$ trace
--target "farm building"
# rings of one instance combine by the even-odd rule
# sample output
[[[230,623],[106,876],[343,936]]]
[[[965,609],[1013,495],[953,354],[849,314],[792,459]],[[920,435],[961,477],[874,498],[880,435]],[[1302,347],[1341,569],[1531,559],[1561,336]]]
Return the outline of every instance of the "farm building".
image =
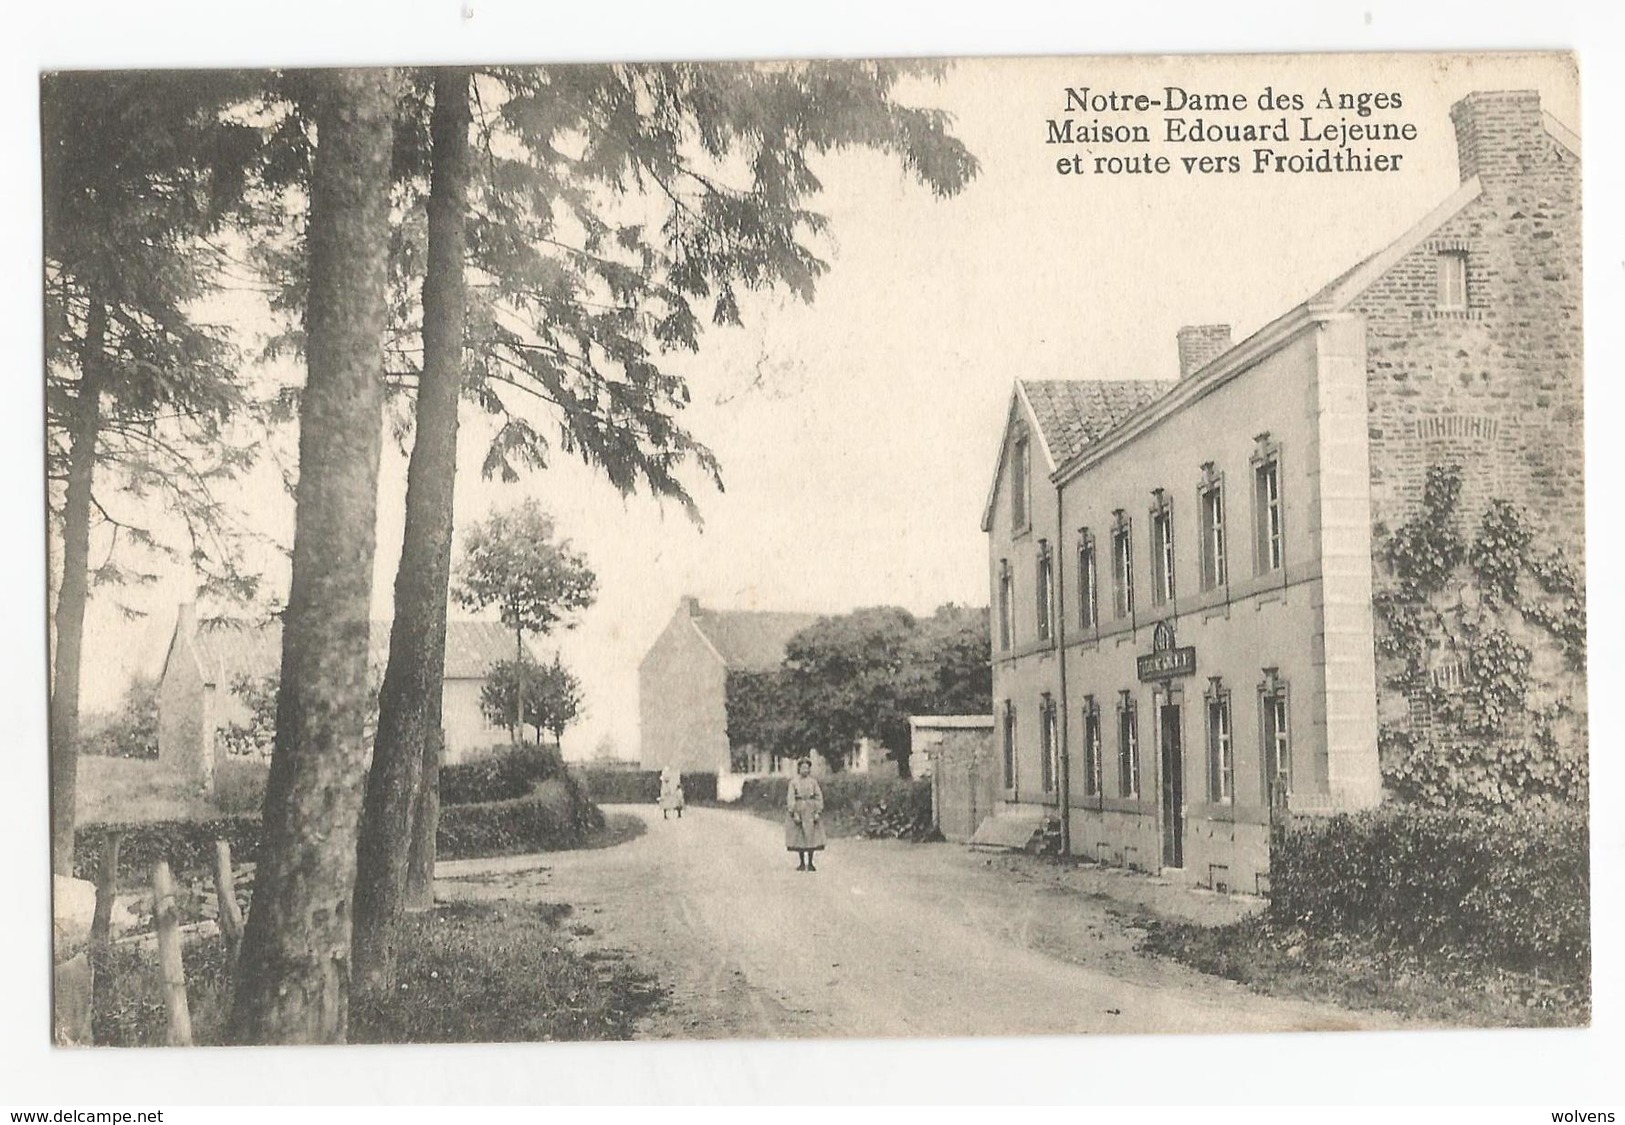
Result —
[[[198,625],[195,606],[186,603],[180,607],[159,679],[159,760],[208,786],[216,755],[225,751],[216,744],[219,732],[229,724],[246,724],[250,710],[238,686],[254,684],[279,673],[281,658],[281,626]],[[479,701],[491,665],[515,658],[515,635],[497,621],[453,620],[448,622],[442,702],[446,761],[450,763],[508,738],[506,730],[484,717]],[[380,682],[388,655],[390,622],[372,622],[370,661]]]
[[[684,772],[713,772],[721,776],[772,772],[778,765],[770,756],[746,747],[732,747],[728,734],[727,687],[729,673],[771,671],[781,665],[789,639],[818,620],[818,615],[792,612],[722,611],[702,608],[697,598],[683,597],[674,616],[645,655],[639,666],[639,703],[643,767],[660,770],[670,766]]]

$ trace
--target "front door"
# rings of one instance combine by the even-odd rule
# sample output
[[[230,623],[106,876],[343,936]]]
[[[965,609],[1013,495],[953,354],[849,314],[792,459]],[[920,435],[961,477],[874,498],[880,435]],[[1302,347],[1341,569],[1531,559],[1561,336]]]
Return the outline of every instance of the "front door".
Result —
[[[1163,705],[1160,710],[1161,766],[1162,865],[1166,867],[1183,868],[1183,764],[1181,710],[1177,705]]]

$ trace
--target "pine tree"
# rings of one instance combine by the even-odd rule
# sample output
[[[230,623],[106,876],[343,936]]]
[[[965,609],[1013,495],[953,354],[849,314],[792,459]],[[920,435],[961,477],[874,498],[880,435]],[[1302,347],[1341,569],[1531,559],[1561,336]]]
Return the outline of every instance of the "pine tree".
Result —
[[[85,72],[44,75],[41,82],[45,277],[47,452],[55,589],[50,707],[53,871],[69,875],[72,865],[80,686],[85,616],[92,588],[154,579],[143,567],[156,555],[185,560],[200,571],[208,591],[248,596],[254,581],[237,570],[237,533],[213,490],[250,461],[250,449],[229,439],[227,425],[246,403],[233,349],[224,331],[199,319],[198,303],[218,288],[223,255],[214,239],[238,213],[262,148],[260,130],[227,120],[223,111],[253,91],[253,78],[229,72]],[[184,547],[168,542],[148,518],[162,508],[175,515],[186,531]]]

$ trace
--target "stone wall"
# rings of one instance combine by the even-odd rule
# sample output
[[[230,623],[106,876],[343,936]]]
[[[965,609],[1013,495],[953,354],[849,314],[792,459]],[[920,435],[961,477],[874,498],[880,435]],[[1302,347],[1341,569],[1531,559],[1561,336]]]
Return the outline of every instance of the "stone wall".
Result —
[[[1465,97],[1453,110],[1463,182],[1477,175],[1480,195],[1394,265],[1348,306],[1365,319],[1375,581],[1378,592],[1394,587],[1381,555],[1388,535],[1417,515],[1429,467],[1455,463],[1462,471],[1458,534],[1470,543],[1491,500],[1503,499],[1517,506],[1536,535],[1530,550],[1542,554],[1560,548],[1584,582],[1584,482],[1580,176],[1578,156],[1549,132],[1535,92],[1488,92]],[[1415,699],[1399,698],[1387,682],[1398,671],[1392,658],[1379,659],[1378,679],[1384,725],[1425,730],[1428,718]],[[1445,254],[1466,257],[1466,307],[1440,308],[1440,272]],[[1537,629],[1521,633],[1535,649],[1534,663],[1551,667],[1553,639]],[[1572,692],[1584,718],[1583,675]]]

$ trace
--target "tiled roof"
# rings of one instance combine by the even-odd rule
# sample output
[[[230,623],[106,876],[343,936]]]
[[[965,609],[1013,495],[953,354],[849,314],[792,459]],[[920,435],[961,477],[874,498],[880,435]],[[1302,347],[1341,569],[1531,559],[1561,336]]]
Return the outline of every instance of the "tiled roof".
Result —
[[[260,626],[226,624],[206,625],[199,629],[194,640],[206,682],[229,686],[241,674],[256,680],[279,670],[281,658],[281,624],[275,622]],[[514,658],[515,637],[502,623],[476,620],[451,620],[447,626],[445,677],[449,679],[483,679],[490,664]],[[391,621],[373,621],[369,643],[369,662],[380,670],[387,661]]]
[[[1045,441],[1057,465],[1063,464],[1122,423],[1133,412],[1164,394],[1176,384],[1171,380],[1023,380],[1021,384],[1031,405]]]
[[[819,615],[805,613],[702,610],[692,618],[695,625],[717,650],[730,669],[745,671],[764,671],[777,667],[784,659],[786,645],[794,635],[819,620]]]

